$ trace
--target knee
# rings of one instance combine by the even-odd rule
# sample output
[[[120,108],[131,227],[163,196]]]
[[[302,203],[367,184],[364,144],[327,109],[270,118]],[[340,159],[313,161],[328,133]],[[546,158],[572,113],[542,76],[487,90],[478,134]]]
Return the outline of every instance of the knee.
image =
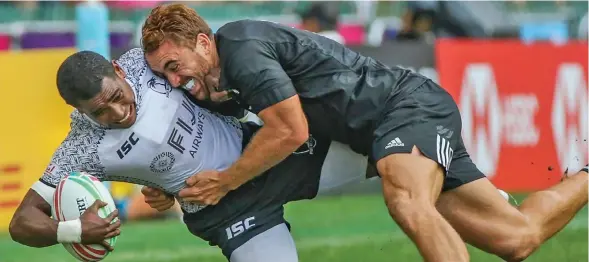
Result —
[[[498,255],[505,260],[510,262],[515,261],[523,261],[533,253],[543,242],[542,232],[536,225],[536,221],[529,221],[528,218],[524,221],[517,223],[517,226],[509,230],[509,234],[505,234],[502,238],[497,240],[495,249],[499,251]],[[544,194],[548,198],[554,199],[556,201],[564,201],[560,195],[551,191],[542,191],[535,194]]]
[[[495,249],[499,252],[495,255],[497,255],[506,261],[511,262],[517,262],[525,260],[528,257],[540,246],[541,242],[538,229],[537,231],[530,227],[519,230],[515,230],[518,232],[514,232],[509,236],[504,237],[501,239],[497,239]]]

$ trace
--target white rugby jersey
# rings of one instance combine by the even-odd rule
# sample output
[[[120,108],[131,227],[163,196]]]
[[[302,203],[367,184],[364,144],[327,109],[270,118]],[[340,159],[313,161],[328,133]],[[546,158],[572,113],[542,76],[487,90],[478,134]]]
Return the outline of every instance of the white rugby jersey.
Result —
[[[172,88],[165,80],[154,75],[147,65],[142,50],[138,48],[126,52],[117,62],[126,73],[126,80],[131,86],[135,95],[137,114],[135,125],[127,129],[110,129],[102,127],[76,110],[71,115],[71,130],[54,154],[40,181],[31,187],[40,194],[48,203],[52,202],[54,188],[61,178],[73,171],[84,171],[104,181],[121,181],[153,187],[175,195],[184,187],[187,178],[203,170],[224,170],[239,158],[242,151],[242,132],[240,123],[236,118],[224,116],[200,107],[190,101],[182,91]],[[179,199],[182,206],[187,212],[195,212],[205,207],[194,204],[184,203]]]

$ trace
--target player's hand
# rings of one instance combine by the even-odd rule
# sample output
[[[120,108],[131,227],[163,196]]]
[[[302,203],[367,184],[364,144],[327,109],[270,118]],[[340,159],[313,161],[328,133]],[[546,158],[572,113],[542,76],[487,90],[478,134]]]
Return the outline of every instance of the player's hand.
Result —
[[[230,190],[230,185],[228,179],[219,172],[214,170],[199,172],[186,180],[187,187],[181,190],[178,196],[188,202],[192,202],[203,205],[216,205]]]
[[[153,188],[145,186],[141,188],[141,193],[144,195],[145,201],[150,207],[157,210],[161,212],[169,209],[175,204],[175,200],[173,196],[169,195],[158,189]]]
[[[118,210],[114,211],[105,218],[101,218],[98,214],[99,209],[108,205],[104,201],[96,200],[80,217],[82,227],[81,244],[100,244],[110,251],[114,249],[104,240],[120,235],[120,226],[121,224],[120,219],[113,223],[114,219],[118,217]]]
[[[216,102],[224,102],[230,100],[230,95],[228,91],[219,91],[219,87],[220,69],[218,68],[213,68],[215,69],[211,69],[210,74],[206,75],[204,80],[207,90],[208,88],[209,93],[209,97],[211,101]]]

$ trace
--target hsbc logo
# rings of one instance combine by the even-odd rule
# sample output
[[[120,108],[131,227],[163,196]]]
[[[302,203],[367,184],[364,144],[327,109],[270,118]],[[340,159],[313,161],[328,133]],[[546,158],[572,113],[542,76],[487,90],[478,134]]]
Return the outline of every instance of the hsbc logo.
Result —
[[[553,103],[552,108],[552,125],[555,145],[562,173],[568,168],[574,171],[578,170],[586,164],[587,160],[587,148],[585,139],[587,139],[588,127],[587,85],[584,76],[584,70],[581,65],[574,63],[562,63],[558,69]]]
[[[492,66],[486,63],[468,64],[464,71],[461,94],[459,103],[463,124],[462,136],[466,147],[474,162],[483,173],[489,177],[494,176],[498,163],[502,142],[516,146],[533,146],[539,142],[540,132],[533,121],[539,109],[538,99],[534,93],[519,93],[500,96],[498,90]]]
[[[465,145],[475,163],[483,173],[490,177],[494,175],[498,160],[500,150],[501,124],[501,108],[494,75],[490,64],[470,64],[465,69],[460,100],[460,108],[463,124],[462,134]]]

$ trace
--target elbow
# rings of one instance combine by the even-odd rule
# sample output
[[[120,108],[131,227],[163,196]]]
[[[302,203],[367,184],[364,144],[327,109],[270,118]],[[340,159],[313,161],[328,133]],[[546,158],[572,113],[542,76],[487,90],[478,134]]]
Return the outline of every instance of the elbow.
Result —
[[[15,214],[12,219],[9,225],[9,233],[11,237],[12,240],[16,242],[21,243],[19,240],[21,239],[20,236],[20,232],[19,227],[20,229],[19,223],[19,219],[17,214]]]
[[[26,229],[24,229],[25,225],[28,222],[23,221],[23,216],[15,214],[12,219],[10,223],[8,228],[10,236],[13,241],[26,246],[36,248],[40,248],[50,246],[43,243],[38,242],[29,236],[27,236]]]
[[[288,131],[288,136],[286,136],[285,143],[286,144],[287,144],[289,148],[293,149],[293,151],[297,149],[301,146],[309,139],[309,134],[308,129],[305,125],[305,128],[293,129],[291,129],[289,133]]]
[[[290,139],[293,146],[296,146],[297,148],[304,144],[309,138],[309,135],[308,130],[304,130],[304,132],[300,131],[293,132]]]

